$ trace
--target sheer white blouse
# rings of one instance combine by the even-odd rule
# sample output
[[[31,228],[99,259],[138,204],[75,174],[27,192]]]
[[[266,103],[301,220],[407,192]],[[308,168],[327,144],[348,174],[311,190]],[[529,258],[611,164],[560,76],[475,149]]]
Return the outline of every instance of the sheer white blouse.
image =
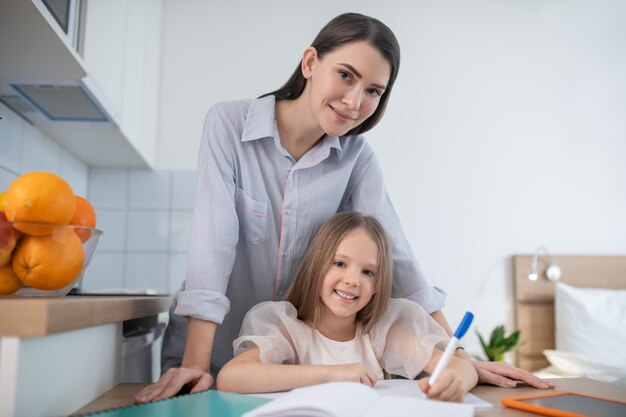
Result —
[[[307,324],[297,319],[297,311],[291,303],[285,301],[260,303],[251,309],[245,316],[239,337],[233,342],[234,354],[238,354],[256,346],[260,351],[260,359],[262,363],[335,365],[353,363],[362,363],[381,380],[384,371],[414,380],[431,358],[434,347],[444,349],[449,337],[441,326],[418,304],[406,299],[391,299],[386,311],[368,333],[364,333],[363,328],[359,323],[354,340],[342,342],[329,339]]]

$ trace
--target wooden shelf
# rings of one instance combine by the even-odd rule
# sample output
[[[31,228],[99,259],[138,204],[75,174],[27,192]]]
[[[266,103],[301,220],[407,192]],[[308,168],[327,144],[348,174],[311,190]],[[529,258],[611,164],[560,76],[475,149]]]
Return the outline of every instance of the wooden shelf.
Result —
[[[0,336],[13,336],[25,338],[38,337],[68,331],[138,318],[157,314],[168,310],[171,300],[170,296],[67,296],[59,298],[28,298],[18,297],[0,298]]]

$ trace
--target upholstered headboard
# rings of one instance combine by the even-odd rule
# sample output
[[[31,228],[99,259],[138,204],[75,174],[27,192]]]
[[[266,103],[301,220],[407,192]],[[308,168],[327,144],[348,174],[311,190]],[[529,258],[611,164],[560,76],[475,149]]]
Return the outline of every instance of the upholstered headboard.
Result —
[[[548,366],[548,362],[542,353],[544,349],[555,349],[554,290],[555,283],[548,280],[545,275],[546,263],[544,258],[539,258],[538,269],[539,279],[535,281],[529,280],[528,275],[531,269],[532,255],[518,255],[513,257],[514,279],[515,327],[521,331],[521,338],[523,345],[518,349],[516,357],[516,364],[523,369],[533,371]],[[562,272],[560,281],[572,286],[580,287],[616,289],[621,288],[626,288],[626,256],[552,256],[552,262],[560,267]]]

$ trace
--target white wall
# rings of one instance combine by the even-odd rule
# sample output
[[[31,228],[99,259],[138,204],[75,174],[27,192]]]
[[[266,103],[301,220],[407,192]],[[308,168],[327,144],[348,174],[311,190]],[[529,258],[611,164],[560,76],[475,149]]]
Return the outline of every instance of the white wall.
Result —
[[[300,54],[327,20],[344,11],[357,11],[378,17],[393,29],[401,44],[403,55],[399,78],[384,120],[368,137],[383,166],[389,191],[415,251],[432,283],[449,291],[445,313],[450,321],[457,322],[466,308],[474,311],[483,334],[500,322],[511,323],[511,254],[529,253],[539,244],[545,244],[553,254],[626,254],[626,75],[626,3],[619,0],[479,1],[291,1],[287,0],[245,1],[165,1],[161,104],[157,164],[160,169],[189,169],[195,167],[203,117],[207,109],[217,101],[257,96],[281,85],[296,66]],[[470,334],[466,341],[470,351],[478,352],[476,337]]]

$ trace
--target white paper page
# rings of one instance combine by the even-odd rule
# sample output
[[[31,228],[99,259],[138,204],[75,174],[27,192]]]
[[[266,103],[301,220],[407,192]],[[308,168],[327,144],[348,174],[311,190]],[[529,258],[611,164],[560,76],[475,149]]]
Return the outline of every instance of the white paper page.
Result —
[[[425,394],[422,393],[415,381],[403,380],[380,380],[375,384],[374,388],[381,396],[396,395],[407,396],[421,399],[425,399]],[[252,395],[270,399],[275,399],[281,397],[291,391],[284,391],[280,392],[251,394]]]
[[[243,415],[243,417],[282,416],[311,416],[360,417],[373,407],[380,397],[369,387],[362,384],[347,382],[336,382],[310,386],[293,390],[282,394],[281,396],[266,404]],[[298,410],[302,410],[301,414]]]
[[[374,387],[375,391],[381,396],[401,396],[422,399],[426,399],[425,394],[421,391],[417,385],[417,381],[402,379],[393,379],[391,380],[379,380]],[[492,404],[483,400],[469,392],[464,395],[464,403],[472,406],[477,410],[488,410],[494,408]],[[251,395],[272,399],[280,398],[288,393],[289,391],[281,392],[257,394],[253,394]]]
[[[416,381],[403,379],[393,379],[389,380],[379,380],[373,388],[382,396],[387,396],[391,395],[398,396],[403,396],[421,399],[426,399],[425,394],[420,389]],[[476,409],[492,409],[493,405],[481,399],[470,393],[464,395],[464,404],[472,405]]]
[[[417,381],[402,379],[391,379],[387,380],[380,380],[375,384],[374,389],[382,396],[387,396],[392,395],[403,396],[421,399],[425,399],[426,397],[419,387]]]
[[[380,399],[375,406],[366,413],[363,417],[389,417],[391,414],[394,417],[440,417],[444,416],[465,417],[474,417],[474,407],[464,404],[420,399],[402,396],[385,396]]]

